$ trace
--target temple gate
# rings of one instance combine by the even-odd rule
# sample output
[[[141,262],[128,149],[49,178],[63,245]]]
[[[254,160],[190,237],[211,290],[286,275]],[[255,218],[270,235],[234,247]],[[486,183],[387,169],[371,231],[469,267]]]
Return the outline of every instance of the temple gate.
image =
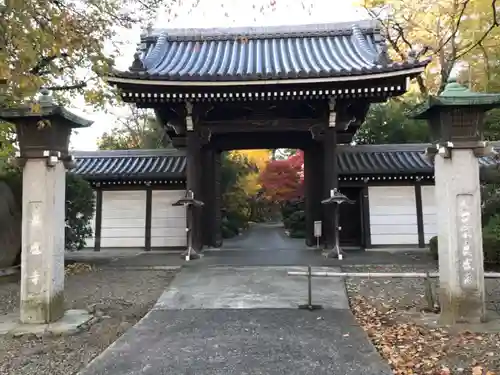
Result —
[[[116,71],[107,77],[109,84],[119,87],[123,100],[144,108],[153,108],[159,121],[164,125],[175,147],[187,149],[187,198],[204,203],[190,206],[188,221],[190,256],[195,257],[204,246],[220,246],[221,193],[219,185],[220,155],[224,150],[262,148],[299,148],[305,151],[305,196],[308,246],[314,244],[314,221],[322,220],[322,243],[327,255],[335,255],[333,250],[338,232],[335,222],[337,206],[322,204],[338,186],[337,144],[348,144],[363,121],[371,103],[382,102],[405,93],[411,79],[422,73],[429,61],[408,61],[396,63],[390,60],[377,23],[368,21],[350,23],[256,28],[178,29],[155,30],[141,37],[141,44],[129,72]]]

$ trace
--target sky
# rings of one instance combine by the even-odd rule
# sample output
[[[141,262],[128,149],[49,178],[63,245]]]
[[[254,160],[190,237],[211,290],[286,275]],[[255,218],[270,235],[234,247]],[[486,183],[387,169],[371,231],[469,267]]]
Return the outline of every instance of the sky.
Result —
[[[174,17],[168,15],[165,10],[160,9],[153,28],[199,28],[222,27],[265,26],[355,21],[369,18],[367,13],[363,9],[353,6],[351,1],[341,0],[271,0],[200,0],[198,6],[194,7],[189,6],[196,0],[177,0],[183,4],[182,8],[173,8],[170,14],[175,13]],[[119,110],[109,113],[94,110],[90,107],[86,107],[83,100],[75,100],[72,110],[76,113],[95,122],[90,128],[82,129],[72,135],[71,148],[75,150],[96,150],[97,139],[105,132],[116,126],[116,116],[122,116],[127,113]],[[129,30],[125,29],[120,31],[120,41],[125,44],[116,62],[116,69],[127,70],[131,63],[138,43],[141,31],[140,26]]]

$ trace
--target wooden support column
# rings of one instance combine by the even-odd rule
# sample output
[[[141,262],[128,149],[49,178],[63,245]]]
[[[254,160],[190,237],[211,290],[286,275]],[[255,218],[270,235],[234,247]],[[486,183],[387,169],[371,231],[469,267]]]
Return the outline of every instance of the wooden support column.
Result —
[[[221,247],[223,242],[222,233],[222,202],[221,179],[221,163],[222,153],[218,150],[214,152],[214,171],[215,189],[214,193],[215,199],[214,207],[215,215],[214,225],[215,233],[215,247]]]
[[[423,217],[423,211],[422,194],[421,183],[417,182],[415,185],[415,192],[416,210],[417,222],[418,244],[418,248],[424,248],[425,246],[424,222]]]
[[[94,251],[100,251],[101,247],[102,219],[102,212],[103,194],[101,187],[97,187],[96,191],[95,210],[94,236]]]
[[[193,122],[191,115],[192,108],[190,103],[187,103],[186,130],[187,128],[186,140],[187,176],[186,180],[187,190],[193,192],[193,198],[197,200],[202,200],[202,180],[201,175],[202,157],[200,137],[194,129]],[[187,210],[188,220],[189,234],[191,238],[192,249],[196,252],[200,252],[203,246],[202,235],[202,222],[201,217],[202,211],[202,207],[196,207],[192,206]]]
[[[322,175],[322,152],[321,143],[313,147],[304,150],[305,196],[306,226],[306,246],[314,246],[318,243],[314,235],[314,221],[318,221],[322,220],[322,213],[321,200],[323,196],[322,192],[323,188]]]
[[[324,170],[324,184],[323,199],[330,197],[332,190],[338,188],[337,154],[337,135],[335,127],[330,127],[325,130],[324,149],[324,153],[323,158],[324,162],[323,166]],[[324,248],[331,251],[335,245],[335,216],[338,205],[323,205],[323,228]]]
[[[362,200],[361,205],[362,209],[363,233],[363,246],[365,249],[371,247],[371,237],[370,216],[369,197],[368,186],[364,185],[362,192]]]
[[[150,251],[151,249],[151,245],[152,223],[152,190],[151,186],[147,186],[146,190],[146,194],[145,225],[145,251]]]
[[[216,231],[217,233],[216,224],[216,191],[215,160],[216,152],[210,148],[205,148],[203,152],[203,162],[204,166],[203,171],[203,200],[205,204],[203,208],[203,244],[212,247],[216,247]]]

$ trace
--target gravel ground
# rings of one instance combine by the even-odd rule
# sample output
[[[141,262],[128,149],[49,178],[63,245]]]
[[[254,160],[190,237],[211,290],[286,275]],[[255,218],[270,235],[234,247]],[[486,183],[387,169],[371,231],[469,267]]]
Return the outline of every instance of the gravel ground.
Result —
[[[392,366],[395,374],[409,375],[428,374],[446,375],[451,374],[476,375],[500,373],[500,333],[475,334],[470,332],[452,332],[442,329],[427,328],[409,319],[409,311],[419,311],[427,305],[424,295],[425,286],[422,279],[348,278],[346,284],[352,309],[358,320],[362,324],[383,357],[387,359]],[[413,272],[438,271],[435,264],[414,266],[346,266],[341,268],[345,272]],[[486,279],[487,309],[500,314],[500,279]],[[438,282],[434,281],[433,286],[435,291]]]
[[[87,330],[73,336],[36,338],[32,337],[10,338],[6,336],[0,336],[0,375],[66,375],[75,374],[145,315],[151,308],[172,279],[175,273],[162,271],[93,270],[95,271],[66,276],[65,290],[67,309],[88,309],[100,316],[100,320]],[[10,313],[18,310],[19,292],[19,283],[0,283],[0,314]]]

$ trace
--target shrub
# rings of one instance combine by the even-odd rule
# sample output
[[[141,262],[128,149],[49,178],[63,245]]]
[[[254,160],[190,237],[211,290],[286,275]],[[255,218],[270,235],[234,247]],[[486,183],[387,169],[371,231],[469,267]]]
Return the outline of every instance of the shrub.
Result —
[[[80,177],[68,172],[66,179],[66,188],[65,243],[66,250],[74,251],[79,250],[85,247],[85,243],[87,238],[92,236],[92,229],[90,225],[95,209],[95,201],[93,191],[89,183]]]
[[[281,207],[281,210],[282,218],[285,228],[289,229],[290,227],[290,217],[295,213],[299,211],[303,211],[305,210],[304,201],[300,199],[295,199],[297,200],[292,200],[284,202]]]
[[[489,218],[488,224],[483,228],[483,247],[484,259],[485,263],[489,264],[493,264],[497,265],[500,264],[500,214],[495,214]]]
[[[304,238],[306,233],[305,222],[305,211],[301,210],[295,212],[287,219],[288,223],[288,228],[290,232],[290,237],[297,238]]]
[[[437,260],[438,258],[438,238],[436,235],[429,240],[429,248],[433,259]]]
[[[67,173],[66,178],[65,233],[65,246],[66,250],[74,251],[82,249],[85,245],[85,240],[92,235],[92,230],[90,224],[95,208],[95,201],[92,188],[85,180],[71,173]],[[22,174],[20,169],[16,168],[9,168],[0,176],[0,180],[4,181],[11,189],[15,197],[18,206],[22,207]]]

